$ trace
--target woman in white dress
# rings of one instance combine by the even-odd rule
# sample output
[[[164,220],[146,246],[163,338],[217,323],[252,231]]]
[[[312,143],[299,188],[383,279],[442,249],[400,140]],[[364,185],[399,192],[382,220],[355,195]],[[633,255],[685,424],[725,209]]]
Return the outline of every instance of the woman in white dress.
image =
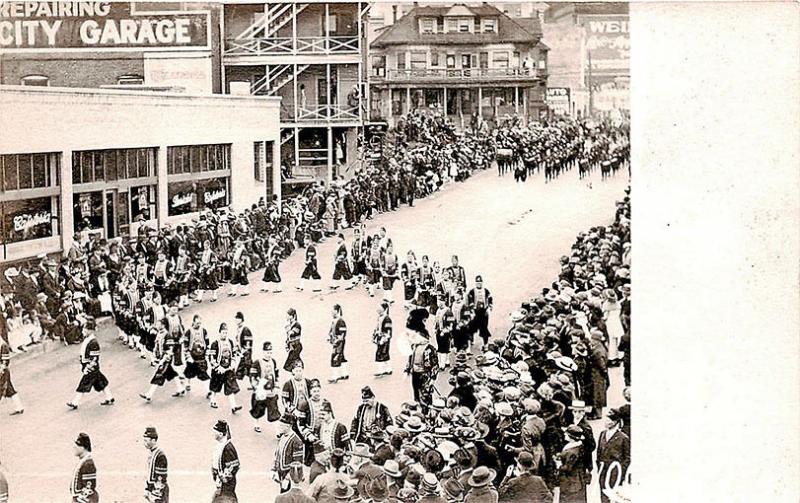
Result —
[[[608,347],[608,359],[609,363],[618,363],[622,357],[618,347],[624,332],[620,317],[620,304],[617,298],[615,291],[611,289],[606,289],[603,293],[602,309],[605,323],[609,338]]]

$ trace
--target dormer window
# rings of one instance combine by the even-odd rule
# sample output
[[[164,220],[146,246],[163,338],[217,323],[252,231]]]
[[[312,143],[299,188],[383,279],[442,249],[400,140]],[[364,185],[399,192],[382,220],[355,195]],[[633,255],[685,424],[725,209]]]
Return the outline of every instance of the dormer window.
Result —
[[[458,22],[458,31],[461,33],[467,33],[471,32],[472,24],[472,20],[468,19],[459,19]]]
[[[420,20],[420,33],[425,34],[432,34],[436,33],[437,23],[435,18],[424,18]]]
[[[495,33],[497,30],[497,20],[492,18],[488,19],[482,19],[481,24],[481,31],[484,33]]]

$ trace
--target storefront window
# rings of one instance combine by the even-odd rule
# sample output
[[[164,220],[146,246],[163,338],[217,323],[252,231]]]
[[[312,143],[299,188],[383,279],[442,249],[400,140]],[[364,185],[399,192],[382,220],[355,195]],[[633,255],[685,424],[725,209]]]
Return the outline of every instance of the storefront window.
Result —
[[[168,171],[169,175],[180,174],[197,173],[230,169],[230,144],[216,144],[214,145],[197,145],[168,147],[167,157]]]
[[[0,156],[0,191],[11,191],[35,188],[44,188],[56,186],[58,171],[60,167],[60,155],[56,153],[36,153],[32,154],[5,154]]]
[[[137,148],[133,149],[113,149],[90,151],[73,151],[73,184],[116,181],[115,180],[151,177],[156,176],[156,148]]]
[[[201,211],[205,209],[214,209],[227,206],[229,202],[228,177],[199,180],[172,182],[168,183],[168,212],[170,216],[181,215]]]
[[[137,222],[146,221],[155,218],[157,210],[157,191],[155,185],[135,187],[130,189],[130,198],[131,222]]]
[[[100,229],[104,229],[103,214],[103,191],[74,194],[73,199],[73,209],[74,227],[75,231],[87,231]]]
[[[57,218],[54,211],[58,208],[58,197],[49,197],[26,199],[12,201],[0,202],[0,225],[2,225],[2,232],[0,232],[0,242],[7,244],[50,237],[56,235],[58,231]]]

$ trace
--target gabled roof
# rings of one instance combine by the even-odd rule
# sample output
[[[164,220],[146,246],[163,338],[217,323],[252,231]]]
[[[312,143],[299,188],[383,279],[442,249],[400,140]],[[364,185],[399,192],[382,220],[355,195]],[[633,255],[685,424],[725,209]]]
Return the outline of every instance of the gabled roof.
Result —
[[[533,21],[517,22],[493,6],[486,4],[479,6],[467,6],[463,3],[450,6],[416,6],[392,25],[387,27],[370,45],[376,48],[394,45],[413,44],[477,44],[500,43],[534,43],[541,38],[542,34],[541,26],[537,18],[529,18]],[[457,12],[459,17],[466,11],[479,18],[493,17],[498,19],[497,33],[475,33],[471,34],[453,33],[421,34],[419,30],[419,17],[433,17],[438,18],[447,16],[449,12]]]

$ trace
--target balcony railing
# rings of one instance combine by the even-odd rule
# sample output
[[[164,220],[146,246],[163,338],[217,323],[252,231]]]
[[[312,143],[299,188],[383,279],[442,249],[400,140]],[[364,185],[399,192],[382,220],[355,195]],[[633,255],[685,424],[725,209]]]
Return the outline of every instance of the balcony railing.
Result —
[[[252,56],[298,54],[359,54],[359,41],[357,36],[335,36],[329,37],[317,36],[315,37],[298,37],[295,44],[292,38],[288,37],[278,38],[274,37],[270,38],[227,39],[224,56]]]
[[[336,121],[350,121],[359,120],[359,107],[343,108],[337,105],[318,105],[305,108],[299,108],[298,113],[298,121],[323,121],[327,120]]]
[[[438,80],[442,81],[463,79],[468,80],[509,80],[537,78],[543,75],[536,69],[518,67],[520,68],[473,68],[451,69],[389,69],[385,78],[372,76],[374,80],[400,81],[413,80]]]

